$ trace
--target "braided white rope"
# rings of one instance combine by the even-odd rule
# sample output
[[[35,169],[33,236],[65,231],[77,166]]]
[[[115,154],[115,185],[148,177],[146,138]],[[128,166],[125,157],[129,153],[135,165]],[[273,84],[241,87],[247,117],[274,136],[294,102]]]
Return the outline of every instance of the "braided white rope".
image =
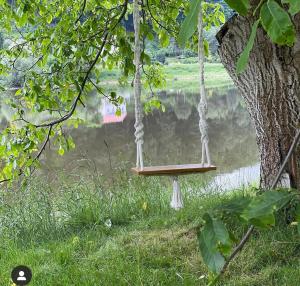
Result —
[[[142,106],[141,103],[141,71],[140,62],[141,54],[140,31],[140,21],[141,21],[139,5],[138,0],[134,0],[134,9],[133,13],[134,31],[135,36],[134,57],[134,62],[136,70],[135,74],[134,85],[135,110],[135,141],[137,148],[136,167],[143,169],[144,165],[143,160],[143,145],[144,141],[143,139],[144,133],[143,128],[144,128],[142,120],[143,120]]]
[[[204,51],[203,20],[203,13],[201,8],[199,13],[198,22],[198,58],[199,62],[200,80],[200,101],[198,105],[199,121],[199,127],[201,135],[202,153],[202,158],[201,163],[202,165],[206,164],[211,165],[211,161],[208,144],[209,143],[208,130],[208,125],[206,120],[207,108],[207,102],[205,89],[204,78],[204,60],[205,56]]]
[[[173,179],[173,192],[171,201],[170,205],[172,209],[178,210],[182,208],[183,208],[183,200],[182,195],[180,190],[180,186],[178,180],[178,176],[174,176]]]

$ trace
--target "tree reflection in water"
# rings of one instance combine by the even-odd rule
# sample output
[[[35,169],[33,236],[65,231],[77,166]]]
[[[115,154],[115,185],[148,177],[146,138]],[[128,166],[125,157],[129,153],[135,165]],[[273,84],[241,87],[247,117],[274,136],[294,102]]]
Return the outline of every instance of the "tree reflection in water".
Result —
[[[156,110],[144,117],[145,133],[145,142],[144,151],[146,155],[145,161],[147,165],[198,163],[201,157],[201,136],[198,125],[199,115],[197,109],[199,94],[178,92],[171,93],[161,92],[160,99],[166,108],[165,112]],[[251,125],[248,113],[241,98],[233,87],[225,89],[207,90],[209,108],[207,116],[207,122],[209,126],[210,149],[212,162],[218,166],[218,172],[222,173],[229,172],[239,168],[255,165],[258,161],[258,154],[255,139],[254,130]],[[111,156],[111,163],[113,167],[119,166],[121,161],[129,167],[135,163],[134,126],[134,116],[133,103],[126,92],[127,115],[123,122],[107,124],[101,124],[100,119],[101,100],[95,101],[88,105],[87,116],[79,116],[91,118],[87,125],[70,131],[78,148],[62,157],[55,155],[51,150],[47,152],[47,169],[50,173],[53,168],[73,168],[77,166],[77,162],[84,157],[91,158],[101,173],[106,174],[109,170],[109,160],[108,151],[104,141],[108,143]]]

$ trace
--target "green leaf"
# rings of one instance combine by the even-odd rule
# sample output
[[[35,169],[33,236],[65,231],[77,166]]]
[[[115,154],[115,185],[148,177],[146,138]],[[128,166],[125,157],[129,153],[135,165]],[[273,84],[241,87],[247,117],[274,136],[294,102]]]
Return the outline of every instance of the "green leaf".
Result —
[[[119,108],[117,108],[115,113],[117,117],[118,116],[121,116],[122,114],[121,109]]]
[[[244,50],[241,54],[237,62],[237,73],[239,74],[241,73],[246,69],[248,62],[251,50],[252,50],[254,43],[258,26],[260,22],[260,20],[257,20],[252,27],[252,29],[250,37],[248,42]]]
[[[300,12],[300,1],[298,0],[282,0],[282,3],[285,4],[289,4],[289,13],[294,16],[295,15]]]
[[[53,19],[51,14],[50,13],[47,17],[47,19],[46,19],[48,24],[51,24],[52,20]]]
[[[191,0],[190,3],[190,9],[188,14],[182,24],[178,37],[178,42],[181,47],[184,47],[189,38],[194,34],[197,28],[198,18],[199,13],[201,6],[201,1],[203,0]]]
[[[219,16],[219,20],[223,25],[225,23],[226,19],[225,18],[225,14],[224,13],[220,13]]]
[[[290,202],[294,195],[287,192],[271,191],[267,191],[253,200],[244,211],[241,216],[248,221],[254,225],[264,228],[270,227],[275,225],[275,221],[274,212],[280,209],[284,206],[289,202]]]
[[[228,202],[223,203],[218,209],[219,210],[223,212],[230,213],[228,214],[240,216],[248,206],[250,204],[251,200],[251,198],[249,197],[236,197],[238,198],[234,198]]]
[[[204,53],[207,58],[209,55],[209,43],[205,38],[203,42],[204,49]]]
[[[69,136],[66,141],[68,148],[69,149],[74,149],[75,148],[75,144],[72,138],[72,137]]]
[[[18,89],[15,94],[17,96],[21,95],[22,93],[22,89]]]
[[[65,151],[62,146],[60,146],[58,152],[59,155],[63,156],[65,152]]]
[[[292,46],[295,42],[296,38],[296,34],[294,26],[291,20],[289,15],[276,1],[272,0],[268,0],[261,8],[260,15],[262,25],[266,31],[273,42],[279,45],[285,45]]]
[[[159,39],[162,47],[168,47],[170,42],[170,40],[168,34],[164,31],[166,30],[162,30],[160,34],[159,35]]]
[[[208,214],[204,214],[204,218],[206,222],[202,230],[198,236],[199,246],[203,260],[210,270],[214,273],[220,273],[225,263],[225,259],[223,255],[229,253],[231,250],[232,242],[229,234],[223,222],[217,219],[213,218]]]
[[[248,11],[250,7],[250,5],[249,0],[225,0],[226,3],[234,10],[240,14],[244,16],[246,16]]]

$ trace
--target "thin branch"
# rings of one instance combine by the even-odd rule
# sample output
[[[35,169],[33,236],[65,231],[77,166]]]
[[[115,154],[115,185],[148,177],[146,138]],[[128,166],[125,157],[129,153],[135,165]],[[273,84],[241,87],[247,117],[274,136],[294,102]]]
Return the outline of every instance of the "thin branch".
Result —
[[[75,22],[75,25],[80,21],[84,13],[86,6],[86,2],[88,1],[84,0],[83,1],[83,3],[81,11],[79,16]]]
[[[46,138],[39,151],[33,160],[34,161],[36,161],[41,155],[50,139],[50,137],[53,126],[50,126],[48,130],[48,132]]]
[[[227,268],[230,263],[234,258],[243,248],[246,243],[249,239],[252,233],[253,233],[254,227],[255,226],[251,225],[241,240],[227,260],[222,269],[220,273],[215,281],[225,272]],[[285,169],[287,164],[289,161],[299,142],[300,138],[300,129],[298,129],[298,130],[292,144],[286,157],[278,173],[271,186],[271,189],[274,189],[277,185]]]
[[[80,87],[80,90],[73,103],[71,108],[68,113],[63,116],[62,117],[51,122],[38,125],[35,125],[36,128],[46,127],[53,126],[57,124],[61,123],[67,120],[72,116],[76,109],[77,105],[84,90],[84,88],[91,72],[101,55],[106,42],[106,40],[108,36],[108,32],[106,32],[105,35],[101,48],[98,52],[94,60],[90,66],[86,74]]]
[[[0,184],[11,181],[11,179],[4,179],[0,181]]]
[[[284,171],[286,166],[290,159],[290,158],[294,151],[297,146],[300,139],[300,129],[299,129],[296,134],[295,138],[294,139],[287,155],[276,177],[271,187],[271,189],[274,189],[278,183]]]
[[[91,35],[87,38],[80,41],[83,43],[87,42],[93,39],[101,33],[104,33],[105,31],[106,30],[101,30]]]
[[[175,33],[175,31],[171,29],[168,28],[156,19],[153,14],[150,7],[149,0],[146,0],[147,7],[151,18],[162,28],[172,34],[173,33]]]
[[[117,103],[117,102],[116,100],[111,98],[101,90],[102,89],[98,86],[89,78],[89,80],[99,93],[101,94],[106,98],[115,103]]]
[[[254,227],[252,224],[248,229],[246,233],[241,240],[238,245],[237,245],[232,253],[226,261],[221,271],[221,274],[223,274],[226,270],[228,266],[231,261],[243,248],[246,243],[250,237],[254,229]]]
[[[80,97],[79,100],[79,101],[84,108],[86,107],[82,100],[81,99]]]
[[[34,68],[44,57],[45,56],[40,56],[32,65],[27,68],[22,69],[18,69],[15,65],[16,64],[16,60],[18,60],[18,58],[15,59],[12,66],[14,67],[12,68],[18,72],[26,73],[27,72]]]
[[[104,38],[100,48],[94,60],[87,71],[85,76],[80,87],[80,90],[74,101],[70,110],[66,115],[51,122],[37,125],[34,126],[37,128],[53,126],[57,124],[61,123],[67,120],[72,116],[76,109],[77,105],[84,90],[87,81],[88,81],[90,73],[96,64],[101,55],[109,35],[109,32],[114,30],[121,21],[125,15],[127,11],[128,3],[129,0],[125,0],[124,4],[124,8],[120,16],[115,24],[110,30],[106,30],[104,34]]]
[[[112,163],[111,157],[111,153],[110,150],[109,145],[105,139],[104,138],[104,143],[106,146],[108,153],[109,163],[111,172],[111,176],[113,184],[114,184],[114,173]]]

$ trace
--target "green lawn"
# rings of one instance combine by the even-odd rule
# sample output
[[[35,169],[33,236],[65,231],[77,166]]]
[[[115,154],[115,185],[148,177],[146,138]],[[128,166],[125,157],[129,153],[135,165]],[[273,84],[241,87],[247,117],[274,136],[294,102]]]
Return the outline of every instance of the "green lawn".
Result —
[[[193,61],[189,63],[185,63],[185,61],[173,59],[168,61],[168,64],[163,66],[164,71],[166,76],[166,88],[164,89],[170,90],[199,91],[199,68],[198,64]],[[205,82],[207,88],[216,88],[220,87],[229,86],[233,84],[231,79],[221,63],[205,63]],[[120,76],[120,71],[116,69],[107,70],[102,73],[101,77],[104,83],[111,86],[117,85],[118,81],[118,77]]]
[[[199,67],[197,63],[184,64],[179,62],[173,62],[166,66],[165,67],[166,76],[167,82],[167,89],[179,89],[192,91],[199,90]],[[221,63],[205,63],[205,83],[207,88],[214,88],[232,85],[232,82],[228,74]]]
[[[33,272],[32,286],[78,285],[82,286],[109,285],[207,285],[207,269],[202,262],[198,249],[196,230],[205,211],[218,207],[233,196],[254,195],[251,191],[238,190],[226,195],[200,193],[199,188],[205,183],[194,176],[181,180],[185,198],[185,208],[177,213],[169,208],[170,185],[167,178],[141,178],[133,177],[122,171],[115,176],[113,181],[105,182],[102,177],[94,176],[88,179],[57,179],[47,182],[43,179],[35,179],[22,190],[4,191],[0,192],[0,241],[0,286],[11,286],[10,273],[13,267],[20,264],[28,265]],[[235,260],[219,285],[264,286],[300,285],[300,264],[299,260],[300,242],[295,229],[285,224],[282,218],[272,231],[256,231],[244,250]],[[229,217],[227,221],[236,235],[241,236],[246,227]],[[191,187],[194,191],[187,192]]]

